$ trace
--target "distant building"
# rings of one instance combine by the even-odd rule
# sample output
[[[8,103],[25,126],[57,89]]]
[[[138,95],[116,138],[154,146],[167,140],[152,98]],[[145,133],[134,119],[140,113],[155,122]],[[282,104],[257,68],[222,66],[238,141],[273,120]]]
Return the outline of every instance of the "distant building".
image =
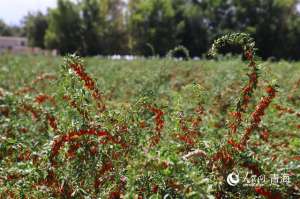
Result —
[[[25,53],[27,51],[28,47],[27,48],[28,43],[26,38],[18,37],[4,37],[0,36],[0,53],[7,51],[14,53]]]
[[[0,54],[4,52],[8,52],[14,54],[32,54],[37,55],[37,54],[49,56],[56,56],[57,54],[57,50],[44,50],[40,48],[36,47],[29,47],[28,45],[28,41],[26,38],[20,37],[6,37],[0,36]]]

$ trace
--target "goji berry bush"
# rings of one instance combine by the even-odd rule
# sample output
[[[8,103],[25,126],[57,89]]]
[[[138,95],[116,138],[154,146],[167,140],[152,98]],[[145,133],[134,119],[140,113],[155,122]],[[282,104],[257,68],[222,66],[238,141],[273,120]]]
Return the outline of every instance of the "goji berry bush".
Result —
[[[300,64],[282,61],[277,63],[260,61],[256,54],[255,43],[248,35],[240,33],[227,35],[215,41],[209,54],[215,59],[195,61],[191,60],[183,61],[168,59],[109,60],[95,57],[83,60],[75,55],[68,56],[63,59],[37,56],[24,56],[0,55],[0,198],[175,198],[300,198],[300,192],[300,71]],[[242,58],[218,56],[220,52],[226,51],[236,47],[242,51]],[[233,185],[228,182],[228,175],[234,172],[240,176],[239,183]],[[264,184],[258,182],[262,177],[267,178]],[[276,183],[275,175],[280,176]]]

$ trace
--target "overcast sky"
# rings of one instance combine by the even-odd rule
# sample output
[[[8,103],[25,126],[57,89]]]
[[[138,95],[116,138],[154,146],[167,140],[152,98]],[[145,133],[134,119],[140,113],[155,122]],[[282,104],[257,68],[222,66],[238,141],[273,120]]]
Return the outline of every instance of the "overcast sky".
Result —
[[[11,25],[16,25],[20,24],[20,21],[29,11],[34,12],[39,10],[44,12],[46,11],[48,7],[55,7],[56,5],[56,0],[0,0],[0,19],[4,20],[7,23]]]

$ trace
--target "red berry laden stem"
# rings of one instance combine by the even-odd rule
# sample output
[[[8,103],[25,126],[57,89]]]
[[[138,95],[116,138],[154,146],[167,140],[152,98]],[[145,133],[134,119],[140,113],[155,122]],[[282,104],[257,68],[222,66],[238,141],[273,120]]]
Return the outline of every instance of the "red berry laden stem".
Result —
[[[265,113],[265,111],[275,97],[276,95],[276,90],[274,87],[270,86],[269,85],[266,89],[266,91],[268,94],[268,96],[263,97],[259,103],[256,107],[255,111],[251,114],[251,123],[249,127],[247,127],[245,133],[242,138],[240,144],[244,146],[246,145],[250,137],[253,132],[258,126],[262,119]]]
[[[84,87],[90,92],[94,100],[96,101],[97,107],[101,113],[102,112],[105,111],[106,108],[101,94],[96,85],[95,81],[86,73],[83,65],[79,63],[69,63],[69,66],[75,73],[84,83]]]
[[[119,144],[124,148],[128,147],[127,146],[126,144],[121,141],[118,140],[113,136],[106,131],[102,130],[88,129],[89,130],[85,130],[73,131],[67,134],[61,136],[54,140],[51,151],[50,160],[53,163],[55,163],[54,158],[58,154],[60,149],[65,143],[75,140],[84,135],[92,135],[100,137],[104,137],[108,139],[110,141],[115,144]],[[105,142],[100,142],[103,143],[107,143]]]
[[[238,128],[240,125],[242,121],[242,116],[245,111],[246,111],[253,93],[257,86],[258,80],[258,70],[256,66],[256,62],[254,60],[253,50],[249,50],[245,52],[245,56],[249,63],[248,67],[252,68],[251,69],[251,73],[249,74],[248,75],[249,79],[247,84],[242,90],[242,95],[240,100],[237,104],[236,112],[233,112],[232,115],[234,118],[234,122],[230,124],[231,133],[236,133]]]
[[[155,117],[155,126],[156,124],[155,131],[155,135],[151,137],[151,146],[153,146],[159,143],[161,136],[161,132],[163,128],[165,123],[163,118],[164,114],[164,112],[158,108],[155,107],[150,105],[147,105],[146,108],[151,112],[155,114],[154,119]]]

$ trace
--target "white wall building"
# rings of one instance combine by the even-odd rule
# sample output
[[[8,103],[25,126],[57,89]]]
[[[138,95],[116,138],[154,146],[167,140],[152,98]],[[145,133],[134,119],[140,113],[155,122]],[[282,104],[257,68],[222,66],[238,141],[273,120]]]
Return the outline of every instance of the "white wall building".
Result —
[[[0,36],[0,53],[7,51],[14,53],[22,53],[26,52],[28,43],[26,38],[18,37],[6,37]]]

